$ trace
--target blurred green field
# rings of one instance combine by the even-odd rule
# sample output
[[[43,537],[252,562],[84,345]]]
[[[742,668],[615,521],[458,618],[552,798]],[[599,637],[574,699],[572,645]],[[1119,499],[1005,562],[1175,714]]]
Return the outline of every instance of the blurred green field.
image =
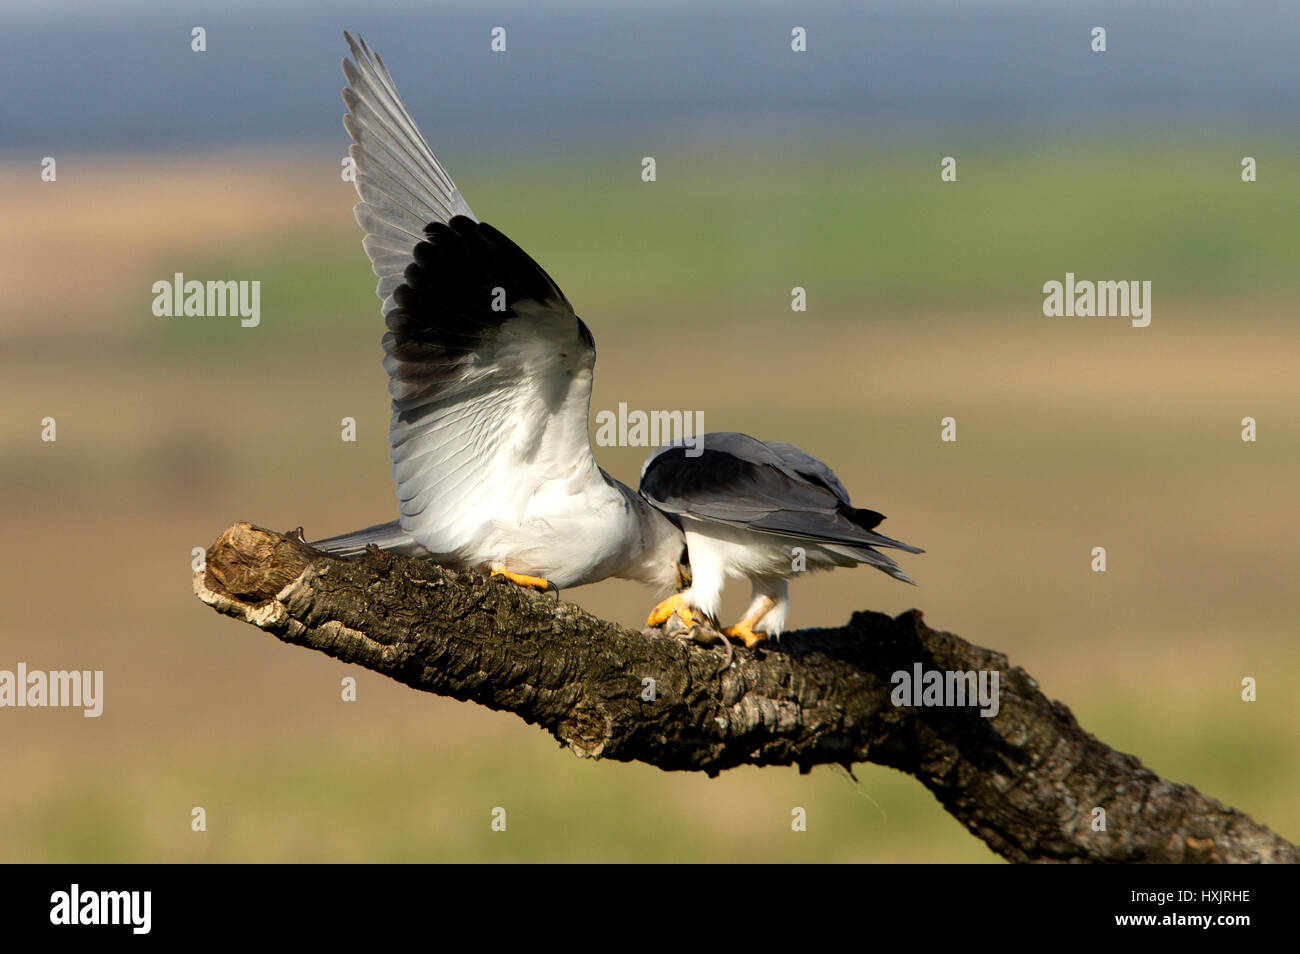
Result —
[[[529,165],[446,151],[442,156],[478,214],[518,241],[558,280],[594,332],[599,352],[593,408],[699,408],[708,427],[792,440],[831,463],[860,504],[887,513],[886,532],[928,549],[905,563],[917,590],[862,569],[815,576],[794,584],[791,626],[837,625],[856,609],[924,610],[928,623],[1006,652],[1102,740],[1252,815],[1292,840],[1300,837],[1300,723],[1294,701],[1300,672],[1293,571],[1300,557],[1297,274],[1300,153],[1284,141],[1229,148],[1177,140],[944,144],[918,138],[888,144],[688,141],[657,156],[658,182],[641,183],[639,157],[543,149]],[[0,475],[10,539],[0,576],[0,667],[105,669],[105,715],[9,709],[1,713],[0,861],[340,860],[995,861],[915,780],[885,769],[737,770],[712,780],[638,766],[580,762],[518,719],[415,692],[217,617],[190,594],[190,553],[238,518],[322,537],[392,516],[378,304],[335,156],[310,155],[84,162],[86,176],[17,190],[3,249]],[[1043,318],[1041,284],[1065,274],[1153,281],[1153,324]],[[178,270],[190,277],[262,280],[262,325],[242,330],[235,319],[155,319],[150,285]],[[635,625],[650,606],[646,590],[614,581],[565,593],[598,614]],[[603,448],[596,456],[617,478],[634,482],[645,448]],[[1240,155],[1260,156],[1261,182],[1239,181]],[[958,156],[958,183],[939,184],[938,159]],[[59,275],[67,256],[88,262],[84,281]],[[790,288],[808,288],[809,312],[790,313]],[[1109,572],[1089,571],[1090,549],[1108,547]],[[340,702],[342,676],[358,677],[359,701]],[[1259,420],[1258,444],[1239,440],[1241,418]],[[938,440],[943,416],[958,419],[958,442]],[[1239,701],[1245,675],[1259,680],[1259,702]],[[339,441],[341,417],[358,420],[358,442]],[[190,832],[191,807],[207,809],[208,832]],[[58,442],[41,443],[39,421],[58,419]],[[792,807],[808,810],[808,832],[790,832]],[[507,833],[488,828],[495,806],[508,810]]]

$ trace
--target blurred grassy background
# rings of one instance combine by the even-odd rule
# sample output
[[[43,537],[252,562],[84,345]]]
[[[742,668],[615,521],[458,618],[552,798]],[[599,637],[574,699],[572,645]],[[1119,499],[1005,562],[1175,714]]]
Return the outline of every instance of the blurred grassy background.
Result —
[[[855,609],[923,609],[930,624],[1007,652],[1102,740],[1296,838],[1300,837],[1300,726],[1291,689],[1300,674],[1293,574],[1300,553],[1297,288],[1299,251],[1296,143],[1155,136],[1138,140],[971,140],[959,148],[898,136],[885,147],[841,140],[770,142],[689,138],[657,153],[658,182],[640,182],[640,156],[550,147],[525,164],[447,150],[442,156],[478,214],[510,235],[548,268],[594,331],[599,352],[593,408],[699,408],[708,427],[792,440],[830,462],[862,506],[889,514],[884,531],[928,549],[905,563],[919,590],[862,569],[812,577],[794,585],[791,626],[838,625]],[[190,554],[238,518],[318,537],[391,518],[379,309],[335,153],[300,152],[158,157],[68,156],[55,186],[12,164],[1,264],[0,482],[8,531],[0,582],[0,667],[105,669],[105,715],[6,709],[0,741],[0,861],[357,860],[991,861],[995,856],[944,813],[917,781],[885,769],[737,770],[712,780],[631,765],[580,762],[515,718],[428,696],[275,640],[211,612],[190,594]],[[150,285],[179,271],[191,278],[261,280],[262,326],[243,330],[235,319],[154,318]],[[1065,275],[1153,281],[1153,322],[1043,318],[1041,284]],[[600,615],[637,625],[650,601],[637,585],[610,582],[565,593]],[[606,448],[596,455],[615,476],[634,483],[645,448]],[[1240,155],[1260,156],[1261,182],[1240,182]],[[939,157],[958,156],[958,183],[939,183]],[[809,312],[790,313],[791,286],[808,288]],[[1108,548],[1109,573],[1089,571],[1091,547]],[[939,441],[939,419],[957,418],[959,442]],[[1259,443],[1239,440],[1241,418],[1259,420]],[[342,676],[358,678],[358,702],[340,702]],[[40,442],[42,417],[58,419],[58,443]],[[1259,702],[1239,701],[1245,675],[1259,680]],[[191,807],[207,809],[208,832],[190,833]],[[792,807],[808,810],[808,833],[790,832]],[[494,806],[508,809],[507,834],[488,828]],[[358,420],[357,443],[338,439],[343,416]]]

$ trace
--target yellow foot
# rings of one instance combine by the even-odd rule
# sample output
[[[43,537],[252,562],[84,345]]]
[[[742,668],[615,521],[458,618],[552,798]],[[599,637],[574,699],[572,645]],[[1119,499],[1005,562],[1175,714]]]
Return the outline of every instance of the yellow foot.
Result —
[[[660,626],[675,614],[687,627],[695,625],[698,621],[690,608],[680,594],[676,594],[656,605],[647,619],[647,624],[652,627]]]
[[[752,648],[767,639],[767,634],[753,631],[749,620],[743,620],[734,625],[723,630],[724,635],[730,638],[737,638],[744,642],[747,648]]]
[[[494,566],[491,571],[491,576],[502,576],[518,585],[540,589],[544,591],[556,588],[546,578],[518,574],[511,572],[500,566]]]

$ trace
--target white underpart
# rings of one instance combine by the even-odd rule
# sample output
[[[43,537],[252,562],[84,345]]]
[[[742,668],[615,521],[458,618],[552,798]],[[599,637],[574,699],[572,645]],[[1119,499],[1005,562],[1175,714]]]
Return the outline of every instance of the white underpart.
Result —
[[[793,568],[796,563],[795,547],[803,548],[802,560],[808,571],[855,565],[858,561],[842,552],[844,548],[782,535],[744,529],[698,520],[683,513],[681,517],[690,557],[692,586],[681,594],[688,605],[716,621],[727,578],[748,579],[752,587],[752,599],[746,618],[758,609],[766,597],[776,603],[752,628],[776,637],[783,629],[789,606],[787,578],[798,575]]]
[[[634,494],[607,481],[594,460],[587,434],[593,358],[588,350],[557,348],[551,325],[574,319],[524,304],[519,315],[503,325],[492,354],[479,354],[473,367],[419,409],[409,424],[394,416],[390,429],[394,477],[398,487],[402,528],[440,562],[455,566],[486,567],[499,564],[516,573],[544,577],[563,589],[615,575],[639,580],[661,588],[674,585],[682,541],[671,524]]]

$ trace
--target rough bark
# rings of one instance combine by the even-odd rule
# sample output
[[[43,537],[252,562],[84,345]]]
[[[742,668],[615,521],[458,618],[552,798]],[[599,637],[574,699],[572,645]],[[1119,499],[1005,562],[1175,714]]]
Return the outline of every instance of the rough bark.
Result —
[[[860,611],[843,627],[787,633],[772,649],[737,650],[733,664],[719,674],[724,652],[663,635],[637,632],[597,618],[572,604],[496,579],[446,570],[428,561],[373,551],[356,560],[340,560],[314,550],[299,540],[241,523],[221,534],[193,582],[198,597],[215,608],[293,643],[378,672],[418,689],[507,711],[544,728],[581,757],[642,761],[667,770],[697,770],[713,775],[736,765],[797,765],[805,771],[820,763],[875,762],[916,776],[950,812],[997,853],[1016,862],[1298,862],[1300,850],[1251,818],[1183,784],[1168,782],[1146,769],[1136,757],[1113,750],[1082,729],[1066,706],[1043,695],[1032,678],[1003,655],[926,626],[915,609],[896,618]],[[892,674],[920,662],[926,670],[1000,672],[1000,709],[994,718],[983,718],[976,707],[903,707],[891,703]],[[1092,830],[1093,808],[1106,810],[1106,831]],[[654,699],[644,700],[647,679],[654,679]]]

